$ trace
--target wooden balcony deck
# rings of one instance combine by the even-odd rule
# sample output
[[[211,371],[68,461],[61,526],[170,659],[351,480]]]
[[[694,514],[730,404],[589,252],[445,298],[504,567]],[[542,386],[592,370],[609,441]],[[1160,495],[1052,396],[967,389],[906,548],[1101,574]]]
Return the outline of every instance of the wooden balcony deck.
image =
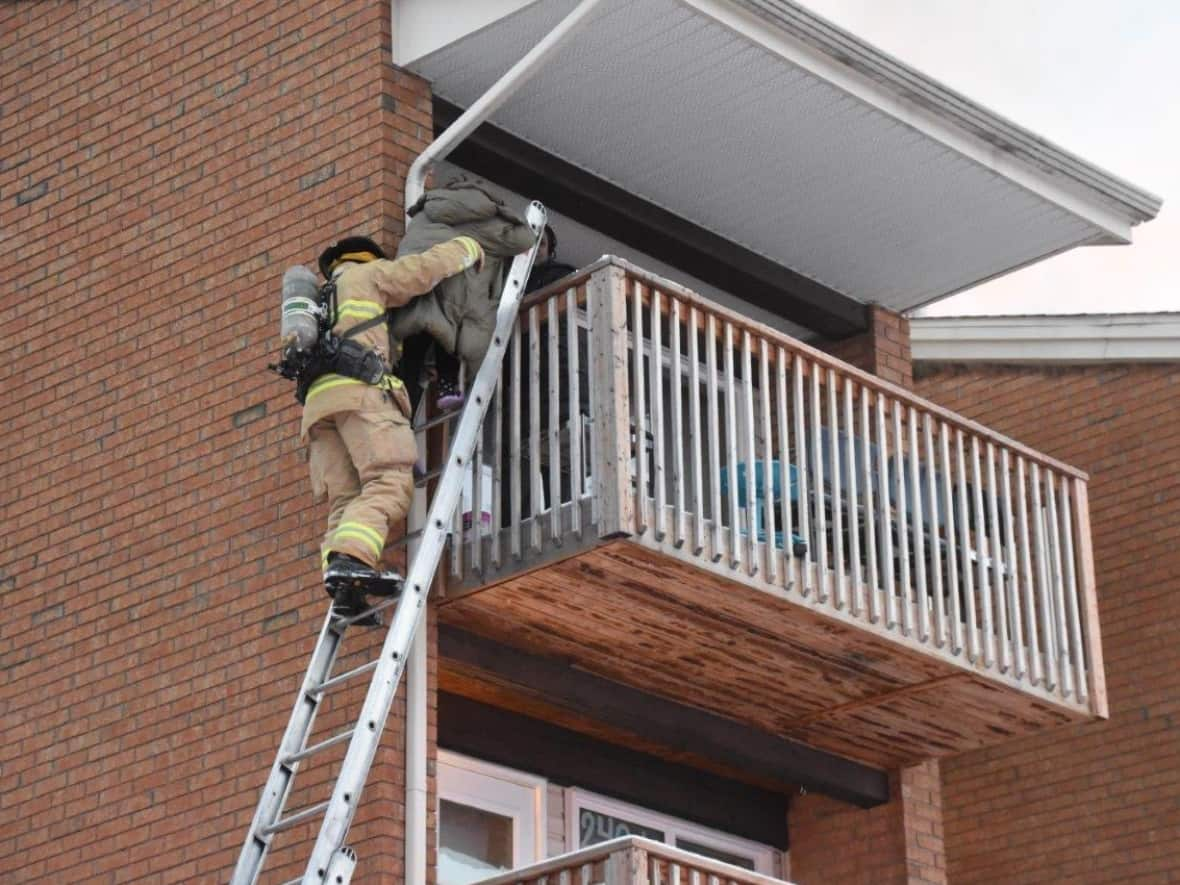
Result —
[[[484,515],[482,532],[458,523],[440,620],[528,652],[853,760],[887,768],[978,747],[1074,721],[1106,716],[1084,474],[622,262],[606,258],[559,287],[530,295],[474,469],[487,480],[473,485],[467,509]],[[599,727],[530,690],[443,660],[439,663],[441,688],[590,732]]]

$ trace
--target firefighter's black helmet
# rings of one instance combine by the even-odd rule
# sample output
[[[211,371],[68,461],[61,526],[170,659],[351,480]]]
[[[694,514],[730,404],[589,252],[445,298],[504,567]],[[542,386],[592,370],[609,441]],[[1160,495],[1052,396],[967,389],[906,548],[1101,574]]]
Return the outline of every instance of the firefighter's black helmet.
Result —
[[[319,268],[325,279],[329,278],[334,268],[342,262],[347,261],[365,262],[385,258],[385,254],[373,240],[363,236],[350,236],[341,239],[324,250],[319,259]]]

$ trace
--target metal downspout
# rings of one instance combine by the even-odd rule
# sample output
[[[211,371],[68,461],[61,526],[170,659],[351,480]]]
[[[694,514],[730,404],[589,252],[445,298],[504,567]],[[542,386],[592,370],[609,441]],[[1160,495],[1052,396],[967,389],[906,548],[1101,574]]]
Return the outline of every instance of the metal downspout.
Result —
[[[425,885],[427,848],[427,669],[426,630],[418,630],[412,644],[406,672],[407,702],[405,744],[406,772],[405,881],[411,885]],[[407,174],[404,191],[407,210],[421,197],[427,172],[431,165],[446,158],[457,145],[481,124],[542,66],[547,59],[575,32],[601,0],[582,0],[565,18],[495,83],[416,158]],[[425,515],[425,508],[419,511],[421,520]]]

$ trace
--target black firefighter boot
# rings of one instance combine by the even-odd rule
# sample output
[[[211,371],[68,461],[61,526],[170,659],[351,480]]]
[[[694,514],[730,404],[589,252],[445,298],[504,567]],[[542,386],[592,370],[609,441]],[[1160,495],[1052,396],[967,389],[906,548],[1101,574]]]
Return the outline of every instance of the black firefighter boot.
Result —
[[[335,610],[343,617],[352,617],[370,607],[365,594],[381,596],[396,596],[401,592],[402,578],[394,571],[378,571],[349,555],[340,553],[330,553],[328,560],[328,566],[324,574],[325,589],[335,600]],[[378,613],[374,613],[354,623],[363,626],[379,626],[382,622]]]

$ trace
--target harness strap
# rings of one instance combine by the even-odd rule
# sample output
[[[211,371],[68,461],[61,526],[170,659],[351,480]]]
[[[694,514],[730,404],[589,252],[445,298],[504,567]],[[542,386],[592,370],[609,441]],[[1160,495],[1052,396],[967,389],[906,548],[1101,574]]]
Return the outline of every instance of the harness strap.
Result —
[[[377,316],[364,321],[350,328],[338,337],[345,339],[352,337],[386,322],[388,316],[383,312]]]

